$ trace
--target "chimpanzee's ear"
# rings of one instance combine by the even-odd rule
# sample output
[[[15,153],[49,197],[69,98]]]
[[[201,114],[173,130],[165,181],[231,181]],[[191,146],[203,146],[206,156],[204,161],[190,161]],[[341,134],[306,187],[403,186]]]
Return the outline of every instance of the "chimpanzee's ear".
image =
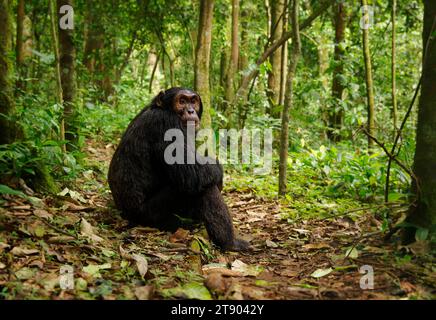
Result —
[[[154,100],[154,104],[159,107],[162,107],[163,106],[163,102],[162,100],[164,95],[164,91],[160,91],[158,95],[156,96]]]

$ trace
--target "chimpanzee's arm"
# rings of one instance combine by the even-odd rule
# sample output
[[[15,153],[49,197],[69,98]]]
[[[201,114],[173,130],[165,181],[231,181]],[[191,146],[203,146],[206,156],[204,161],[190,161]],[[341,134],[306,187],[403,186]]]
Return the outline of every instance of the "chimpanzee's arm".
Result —
[[[172,185],[176,186],[176,189],[189,194],[196,194],[202,192],[213,185],[222,186],[223,174],[223,167],[217,162],[209,158],[209,163],[204,163],[207,158],[195,153],[195,157],[192,150],[188,150],[186,143],[183,147],[184,151],[184,163],[179,163],[169,164],[165,162],[164,155],[165,150],[171,142],[159,142],[155,144],[155,156],[160,157],[160,165],[166,173]],[[188,163],[187,153],[191,153],[191,159],[195,159],[195,164]],[[201,163],[198,162],[199,158]]]

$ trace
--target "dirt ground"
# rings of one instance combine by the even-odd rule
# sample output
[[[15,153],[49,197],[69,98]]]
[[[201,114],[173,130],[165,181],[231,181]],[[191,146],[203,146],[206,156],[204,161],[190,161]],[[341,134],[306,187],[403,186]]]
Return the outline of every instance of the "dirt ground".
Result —
[[[434,259],[428,255],[428,244],[420,243],[405,247],[383,242],[379,221],[363,210],[356,219],[345,216],[328,219],[300,220],[296,222],[282,220],[280,202],[258,197],[252,193],[226,191],[225,197],[232,213],[235,226],[240,236],[251,243],[253,251],[248,253],[222,252],[209,243],[204,228],[180,229],[173,234],[146,227],[129,227],[114,208],[103,174],[113,151],[113,145],[101,146],[90,143],[86,149],[95,166],[57,196],[42,196],[27,190],[31,197],[25,198],[3,194],[4,202],[0,208],[0,299],[172,299],[183,298],[206,299],[434,299],[436,295],[436,267]],[[72,265],[71,278],[62,269]],[[74,289],[68,287],[71,282],[61,282],[73,278]]]

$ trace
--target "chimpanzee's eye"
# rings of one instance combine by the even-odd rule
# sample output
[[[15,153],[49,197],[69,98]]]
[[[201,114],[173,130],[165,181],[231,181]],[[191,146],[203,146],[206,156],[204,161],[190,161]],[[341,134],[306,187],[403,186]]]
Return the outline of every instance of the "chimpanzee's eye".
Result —
[[[185,98],[182,98],[179,100],[180,104],[185,104],[186,102]]]

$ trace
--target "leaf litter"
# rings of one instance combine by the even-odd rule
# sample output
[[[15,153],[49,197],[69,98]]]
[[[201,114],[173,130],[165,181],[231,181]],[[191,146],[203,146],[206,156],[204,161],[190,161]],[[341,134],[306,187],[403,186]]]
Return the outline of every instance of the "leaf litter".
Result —
[[[429,299],[436,297],[435,260],[429,256],[427,245],[399,246],[394,243],[383,243],[382,234],[375,232],[373,213],[362,211],[361,215],[348,221],[345,217],[288,221],[280,216],[284,209],[278,200],[261,198],[250,192],[228,191],[224,194],[240,237],[250,241],[254,251],[248,253],[222,252],[209,242],[203,226],[190,230],[179,229],[174,234],[147,227],[130,228],[127,221],[123,220],[113,205],[104,175],[88,171],[77,180],[76,187],[66,188],[57,196],[45,196],[34,194],[30,197],[24,197],[20,194],[3,194],[0,212],[0,299],[175,299],[179,298],[200,299]],[[89,148],[98,152],[90,152],[88,157],[107,166],[114,148],[106,148],[93,141],[88,141]],[[370,265],[374,270],[374,290],[360,289],[360,267]],[[60,285],[60,268],[67,265],[73,267],[74,289],[62,289]]]

